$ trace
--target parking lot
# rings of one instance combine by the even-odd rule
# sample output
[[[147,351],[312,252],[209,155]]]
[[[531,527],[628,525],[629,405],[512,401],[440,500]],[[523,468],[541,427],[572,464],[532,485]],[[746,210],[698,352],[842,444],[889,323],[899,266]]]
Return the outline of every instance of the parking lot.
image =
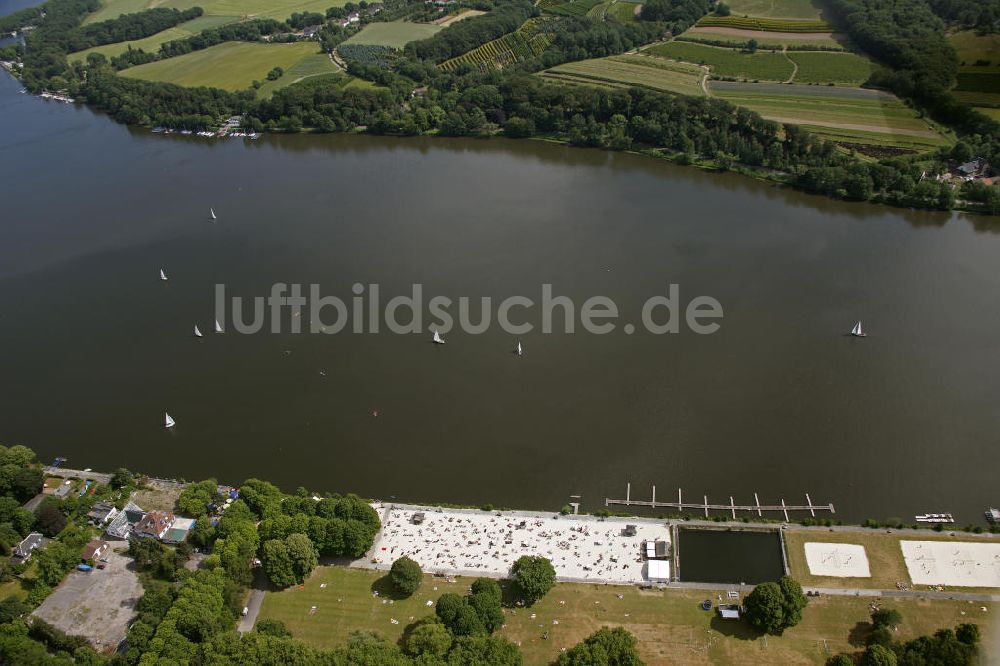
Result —
[[[112,651],[125,636],[127,628],[135,613],[135,607],[143,592],[138,576],[128,566],[132,559],[109,549],[105,568],[84,572],[73,570],[33,614],[69,634],[87,638],[98,651]],[[112,544],[112,548],[124,550],[127,546],[121,542]]]

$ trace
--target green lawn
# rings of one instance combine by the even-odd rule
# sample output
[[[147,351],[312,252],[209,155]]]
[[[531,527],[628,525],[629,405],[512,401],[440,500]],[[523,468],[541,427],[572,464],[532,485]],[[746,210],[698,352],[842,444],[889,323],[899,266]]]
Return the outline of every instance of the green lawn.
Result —
[[[1000,108],[982,107],[976,107],[975,110],[994,119],[995,120],[1000,121]]]
[[[722,622],[697,605],[706,598],[716,601],[717,592],[681,589],[643,591],[635,587],[560,583],[532,608],[506,609],[503,634],[520,645],[527,666],[551,664],[560,653],[602,626],[623,626],[638,638],[640,654],[648,664],[694,665],[709,664],[823,664],[830,654],[861,651],[848,642],[858,623],[868,622],[870,599],[851,597],[812,597],[800,624],[778,636],[763,637],[742,622]],[[393,600],[373,594],[373,585],[382,590],[383,573],[340,567],[319,567],[302,586],[266,595],[259,618],[282,620],[295,637],[317,647],[330,648],[343,642],[354,631],[376,631],[392,641],[398,641],[408,624],[434,612],[427,604],[446,592],[466,593],[472,578],[458,578],[455,583],[426,576],[420,589],[408,600]],[[893,600],[891,604],[905,617],[897,635],[902,640],[979,618],[981,605],[950,601]],[[994,623],[981,623],[984,646],[991,646],[995,632]]]
[[[121,42],[94,47],[86,50],[77,52],[69,55],[70,61],[83,61],[91,53],[101,53],[109,59],[126,51],[130,45],[134,49],[141,49],[148,53],[156,52],[162,44],[172,40],[183,39],[199,33],[207,29],[221,26],[238,20],[237,16],[203,16],[162,31],[146,38],[129,42]]]
[[[815,83],[824,84],[831,83],[857,85],[864,83],[875,69],[874,64],[868,59],[853,53],[807,52],[790,51],[786,55],[799,66],[793,81],[797,83]]]
[[[347,0],[104,0],[101,9],[86,17],[84,24],[115,18],[123,14],[137,12],[156,7],[186,9],[196,6],[202,7],[206,16],[251,17],[268,17],[282,20],[286,19],[294,12],[314,12],[325,13],[326,9],[332,6],[343,6]]]
[[[282,67],[286,72],[278,84],[289,85],[295,81],[295,71],[311,74],[340,71],[325,55],[318,52],[319,46],[314,42],[302,42],[287,44],[276,44],[227,42],[203,50],[123,70],[119,75],[147,80],[169,82],[184,86],[210,86],[232,91],[249,88],[254,80],[266,81],[266,75],[273,67]]]
[[[792,75],[794,68],[791,62],[781,53],[766,52],[746,53],[733,49],[683,42],[674,41],[648,47],[643,51],[661,57],[670,58],[710,66],[714,75],[722,77],[730,77],[742,80],[785,81]]]
[[[612,87],[640,86],[662,91],[688,95],[704,95],[700,83],[705,71],[696,66],[642,55],[625,55],[566,63],[546,71],[543,75],[547,78],[567,82]]]
[[[730,0],[727,4],[729,5],[733,14],[741,16],[745,15],[765,17],[811,19],[821,18],[821,3],[817,0]]]
[[[356,44],[383,45],[401,49],[406,44],[410,42],[431,37],[442,29],[439,25],[398,21],[393,22],[379,22],[371,23],[359,32],[346,40],[344,44]]]

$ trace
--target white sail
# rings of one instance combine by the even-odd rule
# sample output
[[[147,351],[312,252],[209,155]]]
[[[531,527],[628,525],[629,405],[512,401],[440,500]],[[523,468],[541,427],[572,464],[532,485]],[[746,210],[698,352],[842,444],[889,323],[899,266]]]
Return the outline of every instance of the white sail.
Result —
[[[519,340],[517,345],[516,352],[518,356],[522,355],[523,354],[523,350],[522,345]]]
[[[210,208],[210,215],[211,219],[215,220],[217,217],[214,211],[214,208]]]
[[[437,344],[445,344],[444,339],[440,335],[437,330],[433,330],[433,334],[432,341]]]
[[[215,332],[218,333],[223,333],[223,329],[221,325],[218,320],[215,320],[214,327]]]
[[[174,426],[175,422],[173,418],[168,414],[170,413],[165,413],[165,426],[166,428],[170,428]]]
[[[194,327],[194,335],[197,337],[203,337],[203,335],[199,329],[199,328],[196,324]]]
[[[168,279],[163,269],[160,269],[160,279],[163,281],[167,281]]]
[[[865,337],[866,335],[862,329],[862,324],[859,320],[853,329],[852,328],[851,334],[852,336],[861,337]]]

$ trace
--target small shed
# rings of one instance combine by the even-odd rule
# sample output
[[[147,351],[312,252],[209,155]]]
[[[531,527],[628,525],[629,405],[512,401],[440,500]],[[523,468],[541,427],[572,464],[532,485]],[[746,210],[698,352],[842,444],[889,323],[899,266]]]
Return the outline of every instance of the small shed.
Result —
[[[633,524],[627,524],[622,532],[622,536],[629,537],[635,537],[637,533],[637,526]]]
[[[425,512],[418,512],[413,515],[411,520],[412,524],[419,525],[423,523],[425,519]]]
[[[723,619],[732,620],[740,620],[740,606],[733,604],[720,604],[718,607],[719,616]]]
[[[86,562],[99,559],[105,554],[106,554],[109,548],[109,543],[103,540],[95,539],[90,542],[83,550],[81,554],[81,561]]]

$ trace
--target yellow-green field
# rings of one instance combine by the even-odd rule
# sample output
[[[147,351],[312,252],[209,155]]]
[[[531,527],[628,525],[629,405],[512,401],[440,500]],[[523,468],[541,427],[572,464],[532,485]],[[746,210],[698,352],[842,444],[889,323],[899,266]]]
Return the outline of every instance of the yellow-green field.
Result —
[[[980,107],[976,107],[975,110],[994,119],[995,120],[1000,121],[1000,108]]]
[[[346,0],[104,0],[101,9],[85,17],[84,24],[111,19],[127,13],[133,13],[156,7],[186,9],[196,6],[202,7],[206,16],[249,17],[261,17],[285,20],[294,12],[313,12],[324,13],[328,7],[345,5]]]
[[[732,14],[741,16],[745,15],[752,16],[806,19],[817,19],[821,17],[822,9],[819,0],[732,0],[726,3],[730,6]]]
[[[772,120],[820,129],[827,138],[846,142],[891,146],[915,150],[923,150],[948,144],[949,140],[941,135],[915,112],[892,95],[859,89],[816,86],[735,84],[724,82],[711,82],[710,87],[712,94],[738,105],[747,107]]]
[[[602,626],[623,626],[638,638],[640,654],[648,664],[696,665],[709,664],[823,664],[830,654],[861,651],[849,643],[852,630],[869,619],[869,599],[853,597],[811,597],[802,622],[779,636],[762,637],[742,622],[723,622],[697,605],[706,598],[714,600],[717,592],[682,589],[643,591],[633,587],[574,584],[559,584],[531,609],[505,609],[503,634],[520,645],[527,666],[549,664],[562,652]],[[444,592],[466,593],[473,579],[460,577],[453,583],[426,575],[420,589],[408,600],[395,600],[373,594],[373,588],[386,592],[384,573],[340,567],[319,567],[303,586],[266,595],[259,619],[277,619],[285,623],[294,636],[316,647],[329,648],[344,642],[353,630],[375,631],[396,642],[410,623],[434,612],[432,604]],[[981,603],[911,600],[892,601],[905,617],[897,638],[905,639],[979,618]],[[994,632],[992,624],[982,623],[984,645],[990,646]]]
[[[865,82],[871,75],[875,68],[874,64],[868,59],[853,53],[847,53],[789,51],[786,56],[797,65],[797,69],[792,79],[793,83],[811,84],[809,83],[825,84],[832,83],[836,84],[859,85]]]
[[[169,82],[188,87],[209,86],[234,91],[249,88],[254,80],[265,81],[267,73],[274,67],[282,67],[286,73],[275,84],[271,90],[294,83],[296,77],[337,72],[338,68],[320,51],[317,42],[302,42],[287,44],[278,44],[227,42],[203,50],[123,70],[119,75],[153,81]]]
[[[563,82],[608,87],[622,87],[639,86],[667,92],[688,95],[704,95],[700,82],[705,74],[704,70],[694,65],[640,55],[625,55],[567,63],[548,70],[541,75],[546,78]]]
[[[77,52],[69,55],[71,61],[83,61],[91,53],[101,53],[109,59],[126,51],[130,46],[134,49],[140,49],[148,53],[155,53],[162,44],[172,40],[183,39],[199,33],[207,29],[216,27],[237,21],[239,17],[233,16],[203,16],[165,30],[143,39],[127,42],[121,42],[94,47],[86,50]]]
[[[432,36],[441,30],[442,26],[431,24],[397,21],[393,22],[379,22],[371,23],[343,43],[348,44],[382,45],[400,49],[409,42],[427,38]]]

